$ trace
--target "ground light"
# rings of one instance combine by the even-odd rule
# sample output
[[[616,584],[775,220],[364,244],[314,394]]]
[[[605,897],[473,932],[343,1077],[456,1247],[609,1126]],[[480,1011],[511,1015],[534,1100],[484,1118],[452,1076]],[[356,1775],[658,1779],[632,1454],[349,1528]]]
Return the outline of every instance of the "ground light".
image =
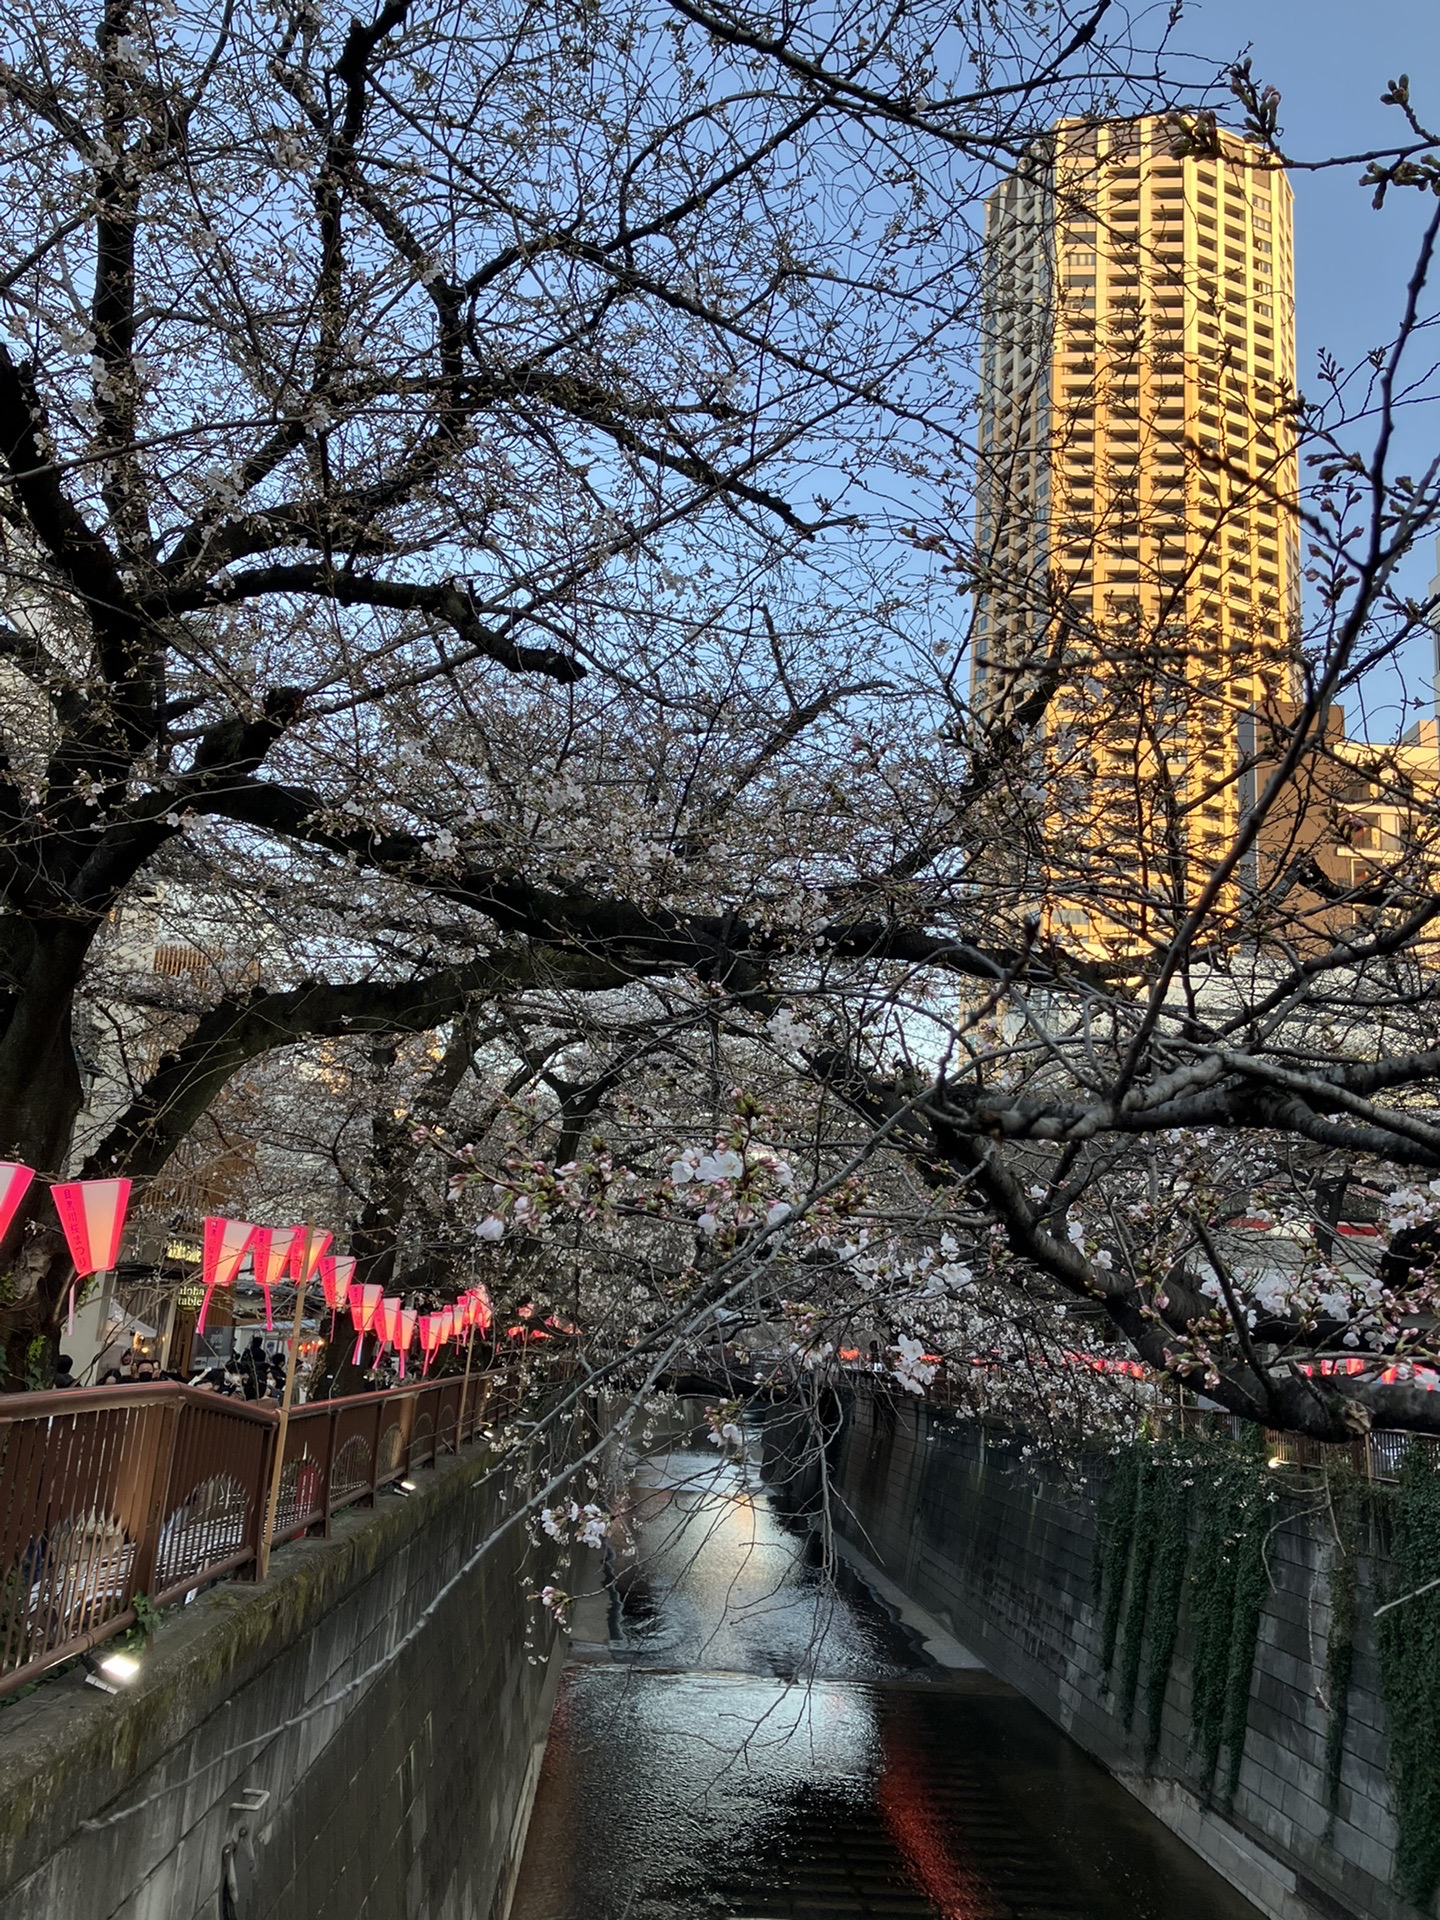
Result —
[[[86,1683],[113,1694],[132,1684],[142,1671],[142,1661],[135,1655],[120,1650],[104,1655],[86,1654],[84,1658]]]

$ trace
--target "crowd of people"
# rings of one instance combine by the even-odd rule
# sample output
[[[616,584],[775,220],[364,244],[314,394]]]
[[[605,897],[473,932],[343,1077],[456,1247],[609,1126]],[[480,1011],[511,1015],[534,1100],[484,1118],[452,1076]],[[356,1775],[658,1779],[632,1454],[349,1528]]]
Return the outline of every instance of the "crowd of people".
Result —
[[[285,1353],[270,1353],[259,1334],[253,1335],[245,1349],[216,1364],[202,1365],[187,1376],[161,1367],[139,1347],[126,1348],[114,1362],[105,1366],[93,1384],[108,1387],[132,1384],[173,1383],[276,1407],[283,1401],[286,1369]],[[394,1352],[377,1359],[365,1376],[366,1390],[383,1389],[400,1384]],[[52,1387],[60,1389],[92,1384],[88,1379],[76,1377],[70,1355],[61,1354],[57,1363]],[[307,1382],[311,1367],[297,1367],[292,1405],[308,1399]]]
[[[200,1389],[265,1404],[279,1404],[283,1398],[286,1369],[285,1357],[267,1353],[258,1334],[243,1353],[195,1375],[190,1384]],[[302,1383],[298,1375],[293,1398],[298,1401],[304,1398]]]
[[[222,1363],[200,1369],[190,1377],[162,1368],[139,1348],[127,1348],[115,1363],[104,1368],[95,1384],[103,1387],[171,1382],[250,1401],[278,1405],[283,1397],[286,1365],[284,1356],[268,1353],[258,1334],[241,1354],[233,1355]],[[71,1356],[61,1353],[56,1366],[53,1388],[73,1388],[84,1384],[75,1375]],[[302,1383],[297,1376],[294,1399],[304,1399]]]

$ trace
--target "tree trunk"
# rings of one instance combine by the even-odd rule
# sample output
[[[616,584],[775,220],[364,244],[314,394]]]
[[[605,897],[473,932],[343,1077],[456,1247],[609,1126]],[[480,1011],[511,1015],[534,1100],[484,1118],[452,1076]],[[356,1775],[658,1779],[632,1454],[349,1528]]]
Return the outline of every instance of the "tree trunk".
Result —
[[[22,926],[21,938],[29,950],[0,1030],[0,1156],[32,1166],[39,1175],[0,1246],[0,1343],[3,1347],[4,1389],[13,1391],[48,1379],[53,1370],[73,1268],[44,1181],[63,1176],[84,1094],[73,1042],[74,995],[92,929],[72,924],[44,927]],[[6,945],[14,950],[17,921],[10,921]]]

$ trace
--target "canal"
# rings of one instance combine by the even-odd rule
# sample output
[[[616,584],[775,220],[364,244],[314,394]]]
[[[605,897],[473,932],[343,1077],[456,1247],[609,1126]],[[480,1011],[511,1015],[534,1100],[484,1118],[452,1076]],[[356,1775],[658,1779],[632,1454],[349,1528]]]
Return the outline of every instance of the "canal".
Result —
[[[639,1469],[632,1492],[634,1558],[622,1565],[611,1605],[593,1600],[577,1619],[577,1644],[557,1701],[511,1920],[851,1920],[1256,1920],[1256,1910],[1200,1862],[1019,1694],[975,1665],[941,1664],[853,1575],[823,1576],[813,1537],[777,1514],[758,1477],[754,1434],[745,1460],[684,1444]]]

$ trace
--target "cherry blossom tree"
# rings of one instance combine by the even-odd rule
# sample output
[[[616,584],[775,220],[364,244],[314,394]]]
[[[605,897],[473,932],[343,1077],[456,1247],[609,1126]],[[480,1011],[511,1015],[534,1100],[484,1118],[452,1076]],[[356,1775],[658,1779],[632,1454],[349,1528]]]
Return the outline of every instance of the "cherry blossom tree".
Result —
[[[0,43],[6,243],[0,389],[5,757],[0,769],[0,1150],[44,1172],[162,1179],[217,1127],[259,1140],[252,1204],[280,1204],[287,1155],[328,1169],[366,1262],[417,1289],[471,1268],[569,1358],[589,1384],[651,1385],[711,1349],[817,1377],[874,1347],[901,1386],[1027,1406],[1033,1419],[1122,1418],[1145,1397],[1194,1390],[1245,1417],[1318,1435],[1440,1423],[1422,1377],[1434,1314],[1424,1253],[1438,1159],[1428,942],[1436,911],[1433,807],[1400,806],[1400,743],[1359,772],[1334,749],[1326,716],[1426,624],[1396,570],[1437,521],[1436,472],[1396,472],[1397,420],[1433,399],[1429,223],[1393,339],[1293,416],[1312,465],[1298,510],[1317,591],[1295,649],[1298,701],[1260,716],[1235,843],[1155,909],[1102,843],[1086,848],[1087,881],[1144,939],[1066,943],[1034,908],[1053,810],[1046,713],[1067,655],[1002,717],[969,702],[974,372],[984,191],[1060,117],[1172,112],[1186,141],[1226,102],[1280,153],[1272,102],[1243,68],[1181,87],[1119,8],[991,9],[972,27],[936,7],[770,16],[731,4],[489,10],[398,0],[358,17],[117,3],[34,8]],[[38,1197],[2,1249],[10,1378],[37,1337],[53,1342],[69,1272]],[[1404,87],[1395,144],[1358,160],[1388,219],[1434,192],[1436,143]],[[1411,824],[1358,873],[1319,852],[1358,778]],[[158,893],[176,937],[131,939],[139,901]]]
[[[1033,22],[1022,9],[969,31],[934,15],[854,11],[775,33],[737,10],[660,6],[487,10],[395,0],[351,20],[289,10],[58,0],[12,17],[0,45],[6,244],[0,410],[6,592],[0,1147],[43,1171],[157,1173],[233,1075],[264,1052],[320,1036],[430,1031],[479,1002],[541,984],[604,990],[661,970],[732,971],[780,917],[753,897],[757,876],[789,862],[828,806],[800,789],[838,779],[844,751],[824,735],[872,676],[877,635],[898,633],[892,562],[865,533],[874,487],[899,466],[960,455],[980,185],[1059,111],[1160,93],[1109,7]],[[102,1133],[76,1148],[85,1090],[72,1036],[117,913],[181,840],[230,889],[241,948]],[[52,1328],[64,1280],[55,1240],[31,1211],[11,1237],[10,1351]],[[763,786],[771,825],[761,845],[748,840]]]

